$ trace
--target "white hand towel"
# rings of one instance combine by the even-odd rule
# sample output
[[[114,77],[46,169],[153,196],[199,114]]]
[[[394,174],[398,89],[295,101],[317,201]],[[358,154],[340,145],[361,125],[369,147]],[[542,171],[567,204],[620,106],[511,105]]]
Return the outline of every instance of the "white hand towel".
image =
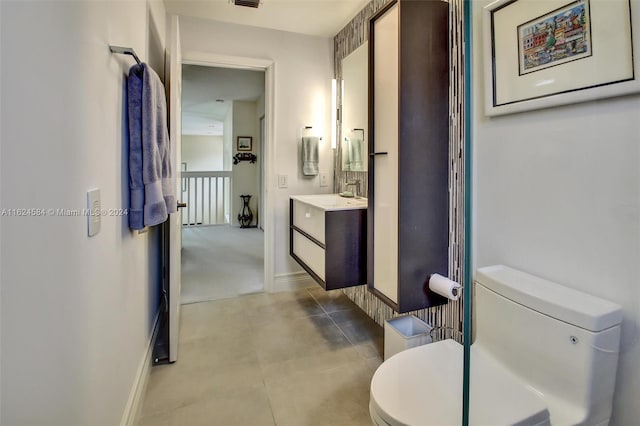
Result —
[[[364,171],[364,154],[363,141],[360,137],[356,138],[355,137],[350,139],[350,171]]]
[[[350,137],[345,137],[341,145],[342,163],[342,171],[351,171],[351,159],[350,152],[351,154],[350,143]]]
[[[314,176],[318,175],[318,165],[319,153],[318,149],[319,143],[319,137],[302,137],[302,148],[303,170],[303,175],[308,176]]]

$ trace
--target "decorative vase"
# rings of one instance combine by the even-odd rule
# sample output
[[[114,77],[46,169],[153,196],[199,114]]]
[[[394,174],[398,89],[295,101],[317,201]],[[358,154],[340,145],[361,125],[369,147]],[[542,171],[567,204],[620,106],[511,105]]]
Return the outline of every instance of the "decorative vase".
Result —
[[[240,195],[243,201],[243,205],[241,210],[238,216],[238,220],[241,228],[246,228],[250,227],[253,220],[253,214],[250,208],[249,203],[251,195]]]

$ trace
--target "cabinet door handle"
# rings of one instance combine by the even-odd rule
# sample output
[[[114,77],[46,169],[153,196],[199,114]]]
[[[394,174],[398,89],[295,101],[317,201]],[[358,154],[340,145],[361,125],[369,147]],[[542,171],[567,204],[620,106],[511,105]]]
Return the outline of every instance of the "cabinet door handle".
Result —
[[[373,152],[375,153],[370,153],[369,156],[374,157],[372,156],[384,155],[388,155],[388,152]]]

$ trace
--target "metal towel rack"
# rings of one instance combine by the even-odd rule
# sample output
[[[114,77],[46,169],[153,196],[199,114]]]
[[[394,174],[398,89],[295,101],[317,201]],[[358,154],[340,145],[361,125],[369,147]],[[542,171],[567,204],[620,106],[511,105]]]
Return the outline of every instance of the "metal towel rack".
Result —
[[[306,132],[313,130],[313,126],[307,125],[303,127],[302,132],[304,134]],[[322,136],[318,136],[319,140],[322,141],[323,139],[323,137]],[[308,133],[307,135],[309,135]]]
[[[133,49],[128,47],[114,46],[110,45],[109,48],[112,53],[130,55],[136,60],[137,64],[141,64],[140,60]]]

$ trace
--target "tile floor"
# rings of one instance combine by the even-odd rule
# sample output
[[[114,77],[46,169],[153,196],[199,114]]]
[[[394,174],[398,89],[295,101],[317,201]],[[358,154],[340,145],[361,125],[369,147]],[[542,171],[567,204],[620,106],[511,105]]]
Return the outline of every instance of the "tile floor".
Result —
[[[179,360],[173,365],[153,366],[139,425],[246,425],[371,425],[368,411],[370,379],[383,358],[383,330],[339,291],[326,292],[318,286],[293,292],[269,294],[263,293],[182,306]]]

